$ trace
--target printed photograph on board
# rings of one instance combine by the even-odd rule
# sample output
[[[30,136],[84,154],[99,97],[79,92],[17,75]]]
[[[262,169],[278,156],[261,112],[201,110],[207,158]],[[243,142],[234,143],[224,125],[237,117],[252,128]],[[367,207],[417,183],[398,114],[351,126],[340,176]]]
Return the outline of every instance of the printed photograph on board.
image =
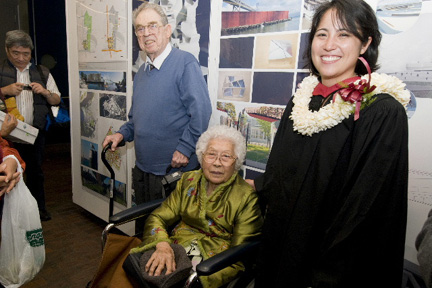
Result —
[[[294,73],[288,72],[284,73],[280,72],[254,72],[253,79],[253,83],[252,102],[256,103],[260,103],[274,105],[279,105],[286,106],[293,93],[293,89]]]
[[[81,166],[81,173],[82,185],[88,189],[108,198],[109,198],[110,186],[110,178],[90,169]],[[126,195],[126,184],[116,180],[114,183],[114,201],[124,206],[127,206]],[[107,210],[108,212],[108,205]]]
[[[248,103],[238,103],[217,101],[217,109],[214,113],[219,120],[219,124],[237,128],[246,139],[247,151],[245,165],[253,168],[264,170],[266,165],[277,129],[285,108],[265,105],[261,106]]]
[[[254,64],[254,69],[295,69],[297,62],[298,38],[298,33],[288,34],[283,34],[261,35],[256,37],[256,46]]]
[[[389,34],[395,34],[400,33],[409,29],[417,22],[421,12],[422,8],[422,0],[406,0],[402,2],[399,0],[379,0],[377,4],[376,12],[379,28],[382,33]]]
[[[81,140],[81,164],[95,170],[98,170],[98,158],[99,154],[98,147],[99,147],[97,143],[95,143],[82,139]]]
[[[106,151],[105,157],[110,166],[114,170],[116,179],[123,182],[127,181],[126,169],[127,171],[126,162],[126,146],[122,146],[124,147],[120,147],[114,151],[110,150]],[[101,141],[102,142],[105,137],[113,134],[118,131],[123,122],[111,119],[100,122],[99,127],[100,134],[98,136]],[[100,167],[99,171],[105,175],[109,176],[110,172],[104,164],[100,157],[100,161],[99,165]]]
[[[126,14],[127,1],[107,0],[102,1],[84,0],[76,0],[77,33],[79,62],[107,62],[112,61],[127,60],[127,12]]]
[[[97,93],[88,91],[80,90],[80,116],[81,136],[92,139],[95,139],[97,132],[97,125],[99,117],[98,108]]]
[[[126,92],[126,72],[116,71],[117,72],[103,71],[79,71],[80,79],[80,87],[81,89],[109,91],[116,92]]]
[[[309,30],[311,26],[312,20],[314,14],[316,9],[322,4],[326,2],[330,2],[330,0],[304,0],[303,8],[302,23],[302,29],[305,30]]]
[[[174,47],[189,52],[194,55],[200,64],[204,75],[208,75],[208,58],[210,15],[210,0],[151,0],[147,1],[139,0],[133,0],[131,9],[135,9],[144,2],[149,2],[159,4],[164,10],[168,18],[168,21],[172,28],[171,42]],[[145,62],[145,53],[141,52],[135,35],[133,35],[133,73],[136,73],[141,65]]]
[[[103,117],[110,118],[123,121],[127,121],[126,100],[126,96],[124,95],[110,94],[100,93],[99,98],[99,104],[100,116]]]
[[[297,69],[308,69],[306,60],[305,55],[306,49],[307,49],[309,34],[311,33],[301,33],[300,36],[299,52],[298,57],[297,65]]]
[[[219,70],[219,84],[218,99],[224,100],[235,101],[250,102],[251,98],[251,90],[252,72],[245,70]]]
[[[254,37],[240,37],[238,38],[229,38],[220,40],[220,51],[219,68],[252,68],[253,55],[254,47]]]
[[[298,30],[299,26],[300,15],[302,0],[224,0],[222,8],[221,31],[221,36],[235,35],[252,34]]]
[[[432,37],[424,37],[424,35],[430,34],[430,25],[432,25],[431,14],[432,16],[432,4],[429,4],[429,9],[425,2],[420,7],[425,10],[418,15],[417,19],[408,30],[390,35],[383,35],[380,49],[386,53],[379,53],[379,62],[381,66],[378,72],[395,76],[401,80],[406,84],[406,88],[412,93],[411,101],[408,106],[408,114],[411,118],[416,111],[418,102],[429,103],[432,98]],[[415,10],[419,7],[418,1],[413,1],[402,5],[406,11],[410,7]],[[410,46],[408,50],[405,45],[394,45],[397,43],[416,43]],[[391,4],[395,1],[389,1]]]

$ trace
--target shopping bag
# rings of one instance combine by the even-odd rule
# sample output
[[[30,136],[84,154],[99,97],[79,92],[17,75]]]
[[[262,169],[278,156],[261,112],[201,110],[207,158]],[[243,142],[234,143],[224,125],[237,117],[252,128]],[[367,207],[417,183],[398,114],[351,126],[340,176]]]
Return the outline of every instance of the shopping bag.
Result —
[[[0,283],[7,288],[12,288],[19,287],[28,282],[41,270],[45,261],[45,248],[38,208],[37,203],[24,182],[23,177],[21,177],[18,183],[9,193],[4,195],[4,203],[1,230],[0,257]],[[18,171],[23,172],[19,164]]]

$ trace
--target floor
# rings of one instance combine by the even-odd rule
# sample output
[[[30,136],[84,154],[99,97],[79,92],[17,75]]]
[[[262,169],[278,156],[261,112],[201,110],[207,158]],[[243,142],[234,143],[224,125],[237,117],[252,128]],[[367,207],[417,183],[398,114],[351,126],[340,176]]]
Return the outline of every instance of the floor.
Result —
[[[67,288],[84,288],[92,278],[97,268],[101,255],[101,244],[100,239],[101,233],[106,223],[72,202],[71,158],[70,153],[70,143],[54,143],[46,145],[46,156],[44,166],[46,185],[47,208],[53,219],[42,223],[44,237],[46,248],[46,258],[44,266],[37,276],[30,282],[21,287],[25,288],[40,288],[44,287]]]

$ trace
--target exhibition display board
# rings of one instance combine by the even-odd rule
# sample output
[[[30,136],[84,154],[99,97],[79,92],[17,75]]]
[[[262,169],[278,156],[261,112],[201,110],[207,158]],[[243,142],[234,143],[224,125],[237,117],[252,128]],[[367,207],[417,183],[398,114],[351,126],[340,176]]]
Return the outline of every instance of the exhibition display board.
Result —
[[[280,0],[276,1],[254,0],[218,1],[202,0],[154,0],[165,9],[173,29],[172,46],[191,52],[199,61],[208,84],[213,110],[210,125],[223,124],[238,128],[247,139],[247,155],[242,175],[252,179],[264,171],[275,134],[286,104],[303,78],[308,75],[303,58],[312,15],[317,5],[327,0]],[[74,0],[66,1],[69,66],[71,127],[72,141],[73,201],[102,219],[108,220],[108,195],[110,174],[100,160],[104,136],[116,132],[126,120],[131,103],[134,74],[144,61],[134,34],[132,22],[132,11],[142,2],[135,0],[115,1]],[[369,0],[368,3],[376,10],[382,36],[379,60],[381,67],[378,72],[393,75],[404,81],[411,92],[411,101],[408,108],[410,161],[409,178],[409,214],[406,247],[406,259],[416,264],[414,241],[432,206],[432,154],[429,149],[432,145],[431,121],[432,99],[432,37],[427,37],[432,23],[432,1],[410,0]],[[131,170],[134,165],[134,154],[133,143],[129,143],[124,147],[107,155],[116,175],[114,213],[134,205],[134,192],[131,186]],[[124,228],[126,233],[131,233],[132,225]]]

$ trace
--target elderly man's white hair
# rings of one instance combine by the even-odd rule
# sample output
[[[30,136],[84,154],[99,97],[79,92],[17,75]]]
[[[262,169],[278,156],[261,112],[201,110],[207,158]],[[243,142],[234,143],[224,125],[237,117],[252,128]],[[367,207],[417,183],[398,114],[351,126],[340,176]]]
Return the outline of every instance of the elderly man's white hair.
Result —
[[[229,140],[234,144],[234,149],[235,157],[237,157],[235,165],[235,170],[238,171],[241,167],[245,159],[246,153],[246,141],[242,134],[237,130],[233,128],[229,127],[225,125],[217,125],[211,127],[200,136],[196,145],[196,152],[198,160],[202,167],[203,153],[206,152],[209,142],[214,139],[224,139]]]
[[[154,10],[160,16],[162,25],[167,25],[168,23],[168,19],[163,8],[159,5],[154,3],[144,2],[139,6],[139,7],[134,10],[132,15],[133,21],[133,25],[136,29],[136,19],[138,16],[143,10],[150,9]]]

